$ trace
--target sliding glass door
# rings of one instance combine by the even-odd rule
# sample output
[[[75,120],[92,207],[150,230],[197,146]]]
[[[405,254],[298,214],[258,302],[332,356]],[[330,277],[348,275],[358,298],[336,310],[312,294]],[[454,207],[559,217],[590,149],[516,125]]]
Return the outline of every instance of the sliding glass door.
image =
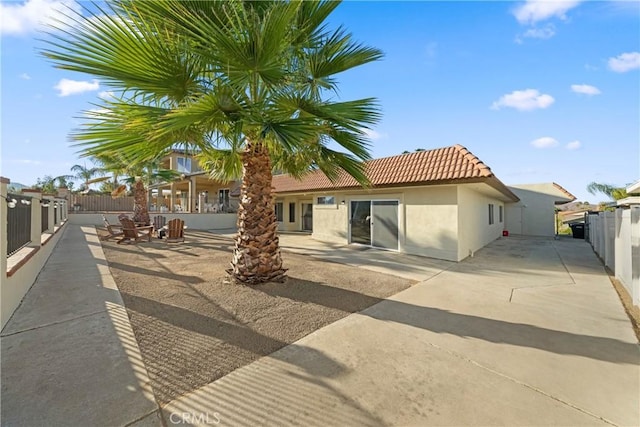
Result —
[[[352,201],[350,215],[350,242],[382,248],[389,249],[398,250],[398,210],[399,202],[396,200],[366,200],[362,201]]]

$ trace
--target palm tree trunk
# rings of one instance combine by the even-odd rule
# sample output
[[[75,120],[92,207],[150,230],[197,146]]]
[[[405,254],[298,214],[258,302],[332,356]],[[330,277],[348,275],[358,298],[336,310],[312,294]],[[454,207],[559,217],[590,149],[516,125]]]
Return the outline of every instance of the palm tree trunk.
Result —
[[[271,281],[280,282],[285,280],[286,269],[282,269],[282,262],[277,233],[277,223],[273,201],[272,174],[269,154],[262,144],[249,142],[246,151],[243,155],[243,175],[237,223],[238,230],[231,265],[232,269],[227,271],[236,281],[247,284],[258,284]]]
[[[150,217],[148,212],[147,201],[147,196],[145,186],[141,179],[136,179],[134,186],[134,214],[133,218],[134,222],[139,223],[143,223],[150,226]]]

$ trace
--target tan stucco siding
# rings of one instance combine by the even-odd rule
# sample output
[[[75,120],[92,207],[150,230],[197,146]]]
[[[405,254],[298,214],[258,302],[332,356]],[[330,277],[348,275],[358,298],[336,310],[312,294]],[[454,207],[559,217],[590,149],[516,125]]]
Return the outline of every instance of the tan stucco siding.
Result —
[[[278,231],[300,231],[302,227],[302,202],[311,203],[311,199],[307,198],[302,199],[294,196],[285,196],[276,198],[275,202],[283,202],[283,214],[282,221],[278,223]],[[294,222],[290,221],[290,204],[294,203]]]
[[[318,205],[316,195],[313,199],[313,230],[312,237],[319,240],[344,244],[348,243],[348,203],[346,200],[344,205],[339,202],[346,199],[344,196],[338,196],[334,193],[328,195],[336,196],[336,205]]]
[[[555,196],[539,192],[535,189],[523,189],[510,187],[511,191],[515,193],[521,200],[516,203],[507,204],[507,229],[510,233],[534,236],[551,236],[555,235]]]
[[[499,214],[500,206],[503,206],[503,202],[480,192],[478,186],[483,184],[474,184],[472,185],[459,185],[457,193],[458,197],[458,245],[457,260],[462,260],[494,240],[500,237],[504,228],[504,210],[503,213],[503,220],[501,223]],[[493,204],[494,220],[493,224],[489,225],[489,204]]]
[[[405,190],[404,195],[405,225],[404,242],[401,238],[401,250],[407,253],[437,258],[457,261],[458,257],[457,241],[458,227],[456,219],[458,215],[457,198],[455,186],[440,186],[436,187],[425,187]]]

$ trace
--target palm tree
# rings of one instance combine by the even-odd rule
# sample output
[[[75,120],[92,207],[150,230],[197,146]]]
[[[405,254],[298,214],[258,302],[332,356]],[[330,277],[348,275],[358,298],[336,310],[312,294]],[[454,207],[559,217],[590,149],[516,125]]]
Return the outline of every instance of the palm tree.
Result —
[[[619,200],[628,197],[625,187],[617,187],[612,185],[594,182],[592,182],[587,186],[587,190],[594,195],[598,193],[604,194],[614,200]]]
[[[39,189],[45,193],[54,194],[56,193],[58,188],[65,187],[71,190],[73,187],[73,183],[68,180],[76,177],[72,175],[62,175],[54,177],[49,175],[45,175],[42,179],[38,177],[34,188]]]
[[[114,198],[126,194],[127,185],[119,185],[120,180],[124,183],[129,184],[132,188],[134,199],[133,211],[134,211],[133,221],[149,225],[151,221],[148,210],[147,189],[149,185],[173,180],[180,175],[177,171],[161,169],[158,161],[148,161],[143,164],[131,160],[120,154],[103,155],[97,159],[103,167],[104,171],[111,171],[112,176],[103,177],[93,181],[102,180],[102,181],[111,180],[112,187],[111,194]]]
[[[77,173],[74,177],[83,181],[82,188],[84,191],[89,190],[89,185],[97,181],[92,181],[93,178],[103,173],[101,168],[97,167],[87,168],[86,163],[82,165],[77,164],[71,167],[71,171]]]
[[[327,29],[326,19],[340,3],[331,1],[242,1],[238,0],[138,2],[133,0],[116,0],[108,5],[109,9],[87,17],[77,16],[74,27],[53,35],[55,41],[42,53],[60,68],[95,75],[121,96],[101,101],[100,108],[73,137],[88,156],[118,152],[137,162],[148,161],[174,145],[196,149],[214,177],[228,179],[243,176],[237,222],[238,228],[230,273],[239,282],[253,284],[284,279],[286,270],[282,266],[272,192],[272,170],[277,169],[301,176],[312,169],[320,169],[333,181],[344,171],[363,185],[369,184],[362,162],[370,158],[365,131],[379,120],[379,108],[374,98],[339,102],[329,97],[338,91],[337,74],[382,58],[380,50],[356,43],[344,28]],[[330,150],[330,142],[336,142],[344,151]]]

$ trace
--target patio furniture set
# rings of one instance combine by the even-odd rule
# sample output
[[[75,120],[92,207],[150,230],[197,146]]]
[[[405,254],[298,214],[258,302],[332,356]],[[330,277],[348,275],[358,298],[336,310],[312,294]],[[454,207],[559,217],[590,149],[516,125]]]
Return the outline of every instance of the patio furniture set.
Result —
[[[150,243],[152,236],[163,239],[168,243],[184,242],[184,231],[187,227],[181,219],[175,218],[167,222],[166,217],[162,216],[156,216],[153,220],[153,225],[148,225],[135,223],[132,219],[123,214],[118,217],[120,224],[111,224],[103,214],[104,225],[109,234],[101,238],[105,240],[112,238],[118,238],[117,244],[134,244],[146,240]]]

